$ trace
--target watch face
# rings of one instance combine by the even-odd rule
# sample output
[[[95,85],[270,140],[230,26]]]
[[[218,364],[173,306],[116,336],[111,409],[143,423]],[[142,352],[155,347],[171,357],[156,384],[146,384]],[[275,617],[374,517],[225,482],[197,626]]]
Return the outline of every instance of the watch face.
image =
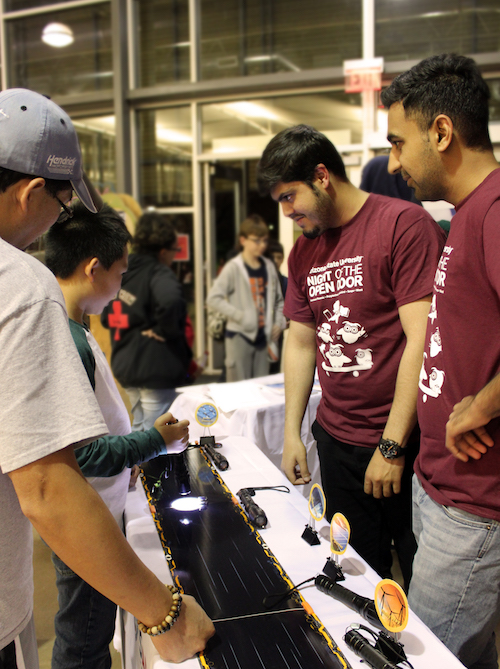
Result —
[[[404,448],[396,442],[388,439],[381,439],[379,443],[379,448],[382,453],[386,458],[390,459],[394,459],[400,457],[404,455]]]
[[[217,421],[218,417],[218,411],[215,405],[209,403],[205,403],[198,406],[195,413],[195,418],[199,424],[205,427],[209,427],[213,425]]]

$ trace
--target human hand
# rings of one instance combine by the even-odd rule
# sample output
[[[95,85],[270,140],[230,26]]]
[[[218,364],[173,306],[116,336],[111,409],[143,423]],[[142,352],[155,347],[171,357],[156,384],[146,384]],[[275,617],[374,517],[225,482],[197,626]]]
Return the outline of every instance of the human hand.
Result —
[[[129,489],[131,489],[135,487],[138,478],[140,474],[140,468],[136,463],[131,469],[131,473],[129,483]]]
[[[294,441],[285,439],[282,458],[281,467],[288,479],[294,485],[303,485],[308,484],[311,480],[311,476],[308,468],[306,448],[300,438]]]
[[[379,499],[397,494],[401,491],[401,479],[405,462],[405,457],[403,456],[391,460],[384,457],[378,448],[376,448],[365,473],[364,486],[364,492],[369,495],[373,495],[374,498]]]
[[[480,459],[494,443],[484,426],[488,424],[492,417],[483,413],[475,400],[475,396],[467,396],[458,403],[454,405],[453,410],[446,425],[446,437],[445,444],[447,449],[458,459],[464,462],[468,461],[470,457],[476,460]]]
[[[184,451],[187,447],[189,439],[189,430],[188,432],[189,421],[185,420],[177,421],[169,411],[161,416],[155,421],[154,426],[162,436],[167,447],[167,455],[179,454]]]
[[[163,634],[150,638],[164,661],[174,663],[179,663],[191,658],[197,653],[203,651],[208,641],[215,632],[214,625],[193,597],[183,594],[181,610],[179,617],[171,629]]]
[[[156,340],[157,341],[161,343],[165,343],[166,341],[167,340],[156,333],[151,329],[148,330],[142,331],[142,335]]]

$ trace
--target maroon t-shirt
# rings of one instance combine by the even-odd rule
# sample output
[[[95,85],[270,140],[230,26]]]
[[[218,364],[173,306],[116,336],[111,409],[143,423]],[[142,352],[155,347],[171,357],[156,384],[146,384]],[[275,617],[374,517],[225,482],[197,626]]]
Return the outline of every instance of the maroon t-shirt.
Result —
[[[317,239],[311,240],[301,236],[293,247],[289,259],[289,275],[284,314],[293,321],[315,323],[317,348],[316,361],[322,392],[316,419],[327,432],[341,441],[355,445],[375,447],[381,435],[391,407],[399,363],[406,342],[397,308],[431,294],[436,265],[444,243],[444,233],[424,209],[416,205],[393,198],[371,194],[362,208],[348,224],[328,230]]]
[[[486,427],[496,444],[480,460],[458,461],[445,447],[445,427],[454,405],[466,396],[477,394],[500,370],[500,168],[493,172],[465,199],[459,204],[435,276],[433,302],[429,316],[423,363],[419,384],[418,416],[422,433],[420,453],[415,468],[425,490],[438,504],[455,506],[482,517],[500,520],[500,422],[497,418]]]

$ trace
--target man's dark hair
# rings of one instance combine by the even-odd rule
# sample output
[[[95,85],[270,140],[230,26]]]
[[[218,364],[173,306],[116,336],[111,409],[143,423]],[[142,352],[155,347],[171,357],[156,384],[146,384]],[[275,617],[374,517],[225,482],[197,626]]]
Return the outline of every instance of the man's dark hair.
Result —
[[[106,270],[110,269],[112,265],[123,257],[127,244],[132,238],[121,216],[106,203],[97,214],[89,212],[79,200],[72,205],[73,217],[62,222],[57,221],[49,230],[46,237],[46,252],[45,263],[57,278],[66,279],[72,276],[82,261],[96,257]]]
[[[177,241],[177,231],[170,218],[155,211],[146,211],[138,220],[136,226],[136,230],[133,241],[134,251],[141,254],[151,254],[156,255],[163,249],[172,249]]]
[[[474,60],[470,58],[454,54],[442,54],[424,59],[409,70],[397,76],[388,88],[382,91],[381,101],[388,110],[393,103],[401,102],[404,108],[406,117],[415,120],[423,131],[427,131],[440,113],[449,116],[466,147],[487,150],[492,150],[488,127],[490,91]]]
[[[343,161],[336,149],[327,137],[310,126],[304,125],[297,125],[280,132],[271,140],[265,149],[257,167],[257,184],[261,195],[266,195],[279,183],[289,183],[295,181],[304,182],[312,188],[316,166],[321,163],[336,177],[342,181],[348,181]]]
[[[15,184],[24,179],[31,179],[39,178],[35,175],[31,175],[18,172],[6,168],[0,167],[0,193],[5,192],[11,185]],[[45,186],[49,193],[54,196],[63,191],[69,191],[72,187],[70,180],[64,180],[48,179],[43,177],[45,181]]]

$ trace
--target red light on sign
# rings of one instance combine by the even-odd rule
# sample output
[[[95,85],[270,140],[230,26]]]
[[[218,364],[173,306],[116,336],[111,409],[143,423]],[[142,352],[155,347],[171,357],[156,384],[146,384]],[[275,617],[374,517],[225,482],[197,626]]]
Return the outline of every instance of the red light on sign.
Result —
[[[174,257],[174,261],[186,262],[190,260],[190,253],[189,236],[188,234],[180,233],[177,237],[177,244],[179,249]]]
[[[381,90],[382,84],[383,58],[375,58],[371,59],[361,59],[344,61],[345,89],[345,93],[358,93],[368,91]]]
[[[356,93],[373,90],[381,90],[381,72],[374,70],[360,70],[358,71],[354,71],[348,74],[345,78],[345,93]]]

